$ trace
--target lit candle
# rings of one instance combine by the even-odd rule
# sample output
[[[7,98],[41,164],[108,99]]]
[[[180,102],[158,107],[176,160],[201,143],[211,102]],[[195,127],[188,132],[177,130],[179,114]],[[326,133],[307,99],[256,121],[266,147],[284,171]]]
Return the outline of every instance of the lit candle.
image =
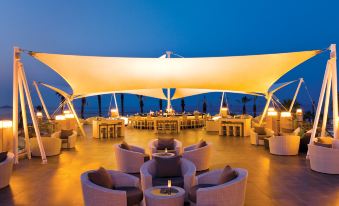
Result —
[[[171,180],[168,180],[168,194],[171,195]]]
[[[166,147],[165,149],[165,153],[167,153],[168,152]]]

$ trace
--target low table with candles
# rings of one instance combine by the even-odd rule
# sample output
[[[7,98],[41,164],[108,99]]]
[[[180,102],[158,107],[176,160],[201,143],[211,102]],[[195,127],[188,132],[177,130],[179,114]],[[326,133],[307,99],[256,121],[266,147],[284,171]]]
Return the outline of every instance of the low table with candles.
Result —
[[[179,187],[173,186],[171,186],[171,183],[169,179],[168,186],[157,186],[146,189],[144,192],[146,204],[148,206],[160,206],[158,205],[165,206],[183,206],[184,204],[185,190]]]

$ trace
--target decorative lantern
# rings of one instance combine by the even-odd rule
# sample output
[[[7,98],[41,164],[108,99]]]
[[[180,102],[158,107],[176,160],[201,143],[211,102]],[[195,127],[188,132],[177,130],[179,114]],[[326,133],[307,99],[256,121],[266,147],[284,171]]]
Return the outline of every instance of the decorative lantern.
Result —
[[[226,107],[222,107],[220,111],[220,114],[222,118],[226,118],[228,114],[228,108]]]

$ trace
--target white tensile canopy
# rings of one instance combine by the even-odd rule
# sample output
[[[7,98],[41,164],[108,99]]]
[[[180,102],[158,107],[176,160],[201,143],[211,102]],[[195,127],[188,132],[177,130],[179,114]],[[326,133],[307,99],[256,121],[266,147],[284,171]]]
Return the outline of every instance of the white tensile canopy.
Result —
[[[189,58],[136,58],[114,57],[83,56],[30,52],[31,55],[51,68],[65,79],[72,88],[74,96],[85,96],[131,90],[166,88],[185,88],[198,89],[221,90],[244,93],[266,93],[273,83],[286,73],[303,62],[320,53],[321,50],[258,55],[219,57]]]

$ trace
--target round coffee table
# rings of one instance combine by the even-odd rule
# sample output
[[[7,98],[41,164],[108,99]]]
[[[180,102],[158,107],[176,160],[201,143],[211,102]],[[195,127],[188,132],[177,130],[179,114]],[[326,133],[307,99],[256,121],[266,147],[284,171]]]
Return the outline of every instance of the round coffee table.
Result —
[[[178,192],[173,192],[170,194],[163,194],[160,192],[161,188],[168,188],[165,186],[156,186],[154,187],[148,188],[148,189],[144,191],[146,206],[183,206],[184,204],[185,190],[181,188],[175,186],[171,186],[172,190],[176,190]]]

